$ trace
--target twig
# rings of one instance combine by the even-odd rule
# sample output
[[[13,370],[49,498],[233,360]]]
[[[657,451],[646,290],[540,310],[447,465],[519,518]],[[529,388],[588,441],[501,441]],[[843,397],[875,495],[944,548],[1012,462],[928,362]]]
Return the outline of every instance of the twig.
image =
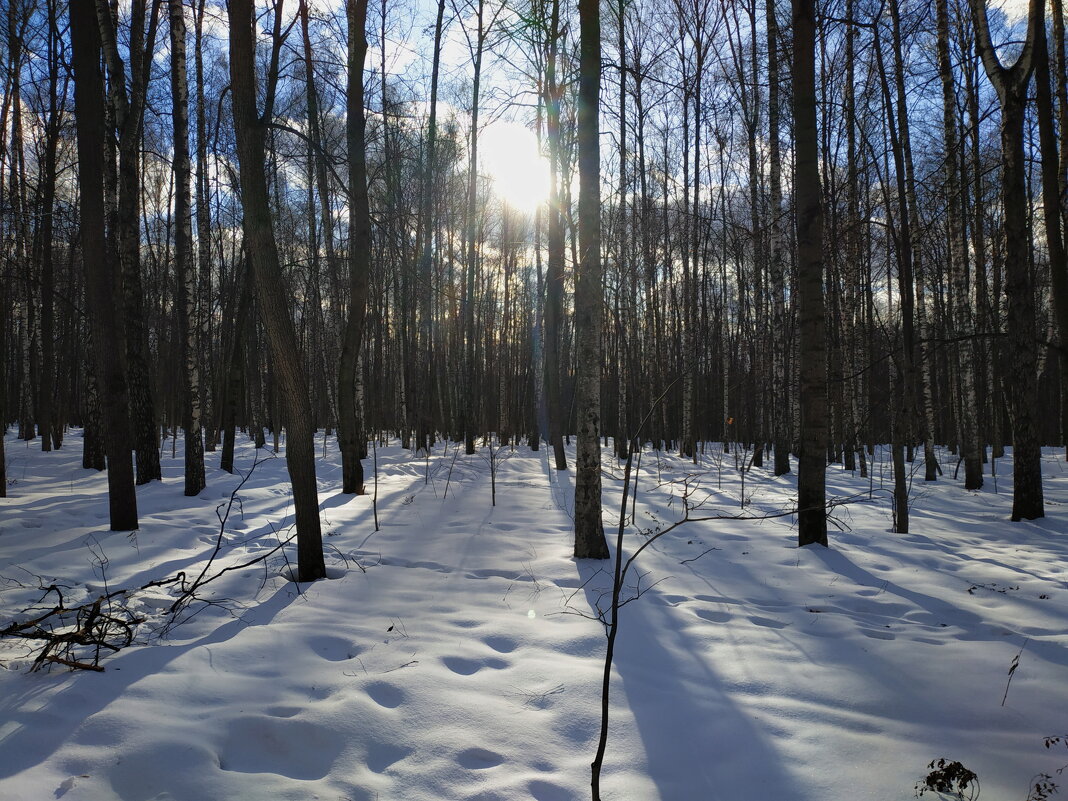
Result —
[[[1000,706],[1005,706],[1011,681],[1019,665],[1020,658],[1029,640],[1026,638],[1020,650],[1013,658],[1008,671],[1008,677],[1002,701]]]
[[[718,550],[722,550],[721,548],[713,546],[700,554],[696,556],[681,561],[680,564],[688,564],[696,561],[700,559],[704,556],[713,551]]]

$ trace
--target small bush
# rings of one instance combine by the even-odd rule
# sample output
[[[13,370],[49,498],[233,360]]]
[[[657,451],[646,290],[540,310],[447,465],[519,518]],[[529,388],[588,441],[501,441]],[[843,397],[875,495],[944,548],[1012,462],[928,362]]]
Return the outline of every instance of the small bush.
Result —
[[[980,788],[977,774],[966,767],[960,761],[949,761],[943,757],[928,764],[929,772],[925,778],[916,785],[916,796],[919,797],[930,791],[952,796],[962,801],[974,801],[979,797]]]

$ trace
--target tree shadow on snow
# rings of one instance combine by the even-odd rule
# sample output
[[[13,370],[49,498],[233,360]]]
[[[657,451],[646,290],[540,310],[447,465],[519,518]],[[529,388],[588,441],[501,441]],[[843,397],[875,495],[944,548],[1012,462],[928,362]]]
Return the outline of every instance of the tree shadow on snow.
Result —
[[[44,762],[68,740],[79,734],[79,742],[105,745],[104,738],[117,741],[122,732],[109,732],[107,723],[82,729],[82,722],[121,699],[131,686],[145,677],[160,673],[175,660],[198,649],[226,642],[249,626],[267,625],[298,597],[293,584],[286,582],[269,596],[248,609],[240,616],[222,624],[198,640],[177,644],[158,643],[141,647],[133,646],[107,659],[104,673],[77,671],[64,676],[37,673],[24,676],[23,690],[0,699],[0,752],[5,756],[0,762],[0,779],[8,778]],[[72,729],[64,735],[60,735],[60,723],[69,723]]]
[[[851,560],[848,554],[839,549],[813,548],[809,547],[808,551],[825,566],[828,572],[840,575],[859,585],[877,588],[891,598],[896,597],[923,610],[928,616],[923,622],[927,625],[946,629],[946,636],[965,641],[1000,643],[1005,641],[1006,628],[948,600],[916,590],[909,589],[886,579],[878,577]],[[1056,665],[1068,668],[1068,652],[1058,644],[1032,640],[1028,647],[1028,654],[1039,656]],[[966,592],[962,585],[961,592]]]
[[[783,764],[783,757],[743,708],[733,702],[707,656],[709,646],[680,629],[672,608],[654,587],[621,610],[612,681],[612,715],[602,783],[606,797],[619,790],[620,749],[621,726],[625,725],[621,707],[629,709],[645,750],[647,770],[663,801],[764,801],[771,798],[804,801],[807,797]],[[599,571],[611,569],[610,564],[581,560],[578,564],[591,612],[608,605],[610,599],[603,591],[611,582],[611,574],[596,575]]]

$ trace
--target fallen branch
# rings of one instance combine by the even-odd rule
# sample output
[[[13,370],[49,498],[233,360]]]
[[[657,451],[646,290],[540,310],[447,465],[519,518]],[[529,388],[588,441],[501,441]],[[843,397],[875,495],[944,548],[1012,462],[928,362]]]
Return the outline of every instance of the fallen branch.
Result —
[[[68,607],[61,589],[55,583],[43,588],[45,594],[41,600],[55,593],[59,601],[54,606],[29,620],[12,622],[0,630],[0,638],[10,638],[29,641],[36,654],[30,669],[31,673],[51,664],[59,664],[75,669],[103,671],[99,664],[102,654],[116,652],[132,643],[136,627],[145,620],[131,611],[126,602],[136,593],[149,589],[184,582],[186,574],[181,573],[167,579],[153,581],[137,588],[126,588],[108,592],[80,605]],[[112,604],[120,598],[124,603]]]
[[[257,465],[257,461],[229,496],[228,502],[217,507],[219,530],[213,550],[194,580],[188,583],[186,572],[148,582],[140,586],[108,590],[106,574],[107,559],[94,551],[101,570],[105,592],[82,604],[70,606],[63,592],[71,588],[52,583],[46,586],[41,578],[37,577],[39,588],[43,593],[35,603],[23,610],[23,614],[32,613],[30,619],[12,622],[0,629],[0,639],[24,640],[33,658],[31,672],[56,663],[74,669],[101,671],[100,658],[132,645],[137,627],[146,620],[130,608],[130,601],[139,594],[154,588],[178,586],[179,594],[166,610],[167,621],[157,632],[162,637],[185,618],[179,618],[180,612],[197,600],[208,606],[218,603],[198,596],[198,591],[230,572],[238,571],[263,562],[283,549],[295,538],[295,534],[279,539],[277,545],[249,560],[210,572],[224,545],[224,537],[228,519],[235,504],[242,505],[238,493],[248,481]],[[41,607],[46,600],[51,604],[47,607]]]

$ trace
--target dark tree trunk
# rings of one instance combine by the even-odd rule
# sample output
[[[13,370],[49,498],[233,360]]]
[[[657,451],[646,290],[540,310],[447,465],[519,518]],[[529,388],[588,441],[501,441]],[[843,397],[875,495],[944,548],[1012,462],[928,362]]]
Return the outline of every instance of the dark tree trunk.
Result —
[[[1054,117],[1048,44],[1044,27],[1039,27],[1036,41],[1036,67],[1037,107],[1040,135],[1042,178],[1043,215],[1049,260],[1051,290],[1059,344],[1061,425],[1061,445],[1068,445],[1068,336],[1068,263],[1062,229],[1063,213],[1059,171],[1058,166],[1060,162]]]
[[[271,219],[265,169],[265,122],[257,113],[256,100],[254,15],[252,0],[231,0],[228,6],[230,46],[230,66],[234,122],[239,164],[245,247],[287,419],[286,461],[292,483],[297,539],[299,581],[313,581],[325,576],[314,460],[314,428],[303,365],[287,302],[287,296]],[[277,60],[273,58],[272,73],[269,77],[265,118],[271,116]],[[276,18],[276,35],[281,20]]]
[[[798,541],[800,546],[816,543],[827,546],[825,455],[828,433],[825,310],[823,290],[823,220],[817,143],[815,69],[816,25],[814,0],[793,0],[793,59],[795,151],[794,191],[797,221],[797,303],[800,334],[799,351],[800,402],[801,418],[798,475]]]
[[[5,384],[0,389],[0,498],[7,497],[5,440],[7,431],[7,395],[6,386],[7,364],[7,343],[8,311],[9,306],[7,281],[0,281],[0,383]]]
[[[359,358],[363,340],[370,269],[371,244],[371,226],[367,184],[363,68],[367,47],[365,28],[367,0],[347,0],[349,46],[347,130],[349,162],[349,228],[350,232],[349,257],[349,316],[345,327],[339,371],[338,406],[339,410],[338,431],[342,455],[343,493],[361,494],[365,491],[362,460],[362,425],[356,405]]]
[[[57,151],[61,121],[58,101],[59,79],[59,61],[57,49],[59,42],[58,21],[55,17],[54,0],[49,0],[49,27],[47,40],[49,72],[48,77],[48,115],[46,121],[39,210],[40,223],[37,229],[36,246],[40,270],[41,309],[40,314],[41,336],[41,361],[39,378],[37,417],[43,451],[50,451],[62,426],[57,419],[55,405],[56,372],[54,338],[54,307],[55,281],[53,259],[54,211],[57,171]]]
[[[224,377],[225,385],[222,394],[222,419],[221,424],[223,443],[220,459],[220,469],[232,474],[234,470],[234,453],[236,441],[236,427],[238,412],[244,396],[244,384],[245,340],[251,325],[250,312],[252,293],[249,275],[241,272],[235,280],[239,297],[234,322],[234,335]]]
[[[137,504],[131,455],[123,309],[119,269],[108,256],[105,238],[104,199],[104,159],[105,145],[104,86],[99,67],[101,54],[100,33],[95,23],[94,0],[72,0],[70,7],[73,70],[75,81],[75,107],[78,147],[82,258],[86,276],[86,293],[93,343],[107,458],[111,530],[133,531],[138,527]]]
[[[107,468],[105,449],[105,442],[103,437],[98,383],[95,374],[95,369],[91,363],[86,365],[85,374],[85,395],[82,468],[103,471]],[[87,348],[91,360],[95,359],[91,334],[87,338]]]
[[[899,312],[901,323],[901,346],[895,354],[895,373],[891,445],[894,482],[894,532],[909,533],[908,482],[905,463],[905,451],[913,418],[911,402],[914,396],[913,365],[913,313],[914,309],[913,282],[913,232],[914,212],[909,207],[910,194],[908,184],[912,166],[906,160],[907,115],[904,106],[903,82],[897,81],[897,117],[885,69],[877,26],[874,41],[887,118],[886,122],[895,169],[897,196],[897,221],[889,226],[894,245],[897,265]],[[900,63],[897,5],[891,0],[894,34],[895,77],[904,78]]]
[[[146,86],[147,63],[153,56],[161,0],[153,0],[148,16],[147,37],[144,30],[146,13],[145,0],[132,0],[129,38],[130,80],[127,94],[126,74],[121,57],[112,9],[107,0],[96,0],[97,21],[101,32],[104,59],[109,72],[114,124],[118,133],[118,175],[117,236],[126,327],[125,331],[133,444],[137,454],[136,469],[137,483],[142,484],[161,479],[159,444],[149,362],[149,349],[141,274],[140,202],[141,180],[139,164]]]
[[[1034,66],[1036,31],[1045,24],[1043,0],[1031,0],[1029,7],[1028,32],[1021,53],[1015,64],[1006,69],[1000,62],[990,36],[985,0],[971,0],[973,20],[977,35],[976,46],[989,79],[997,91],[1001,108],[1001,135],[1002,157],[1001,188],[1004,218],[1006,318],[1008,370],[1008,402],[1013,431],[1013,461],[1014,491],[1012,521],[1044,517],[1040,446],[1038,434],[1036,339],[1035,305],[1027,223],[1028,202],[1024,145],[1024,125],[1027,89]]]

